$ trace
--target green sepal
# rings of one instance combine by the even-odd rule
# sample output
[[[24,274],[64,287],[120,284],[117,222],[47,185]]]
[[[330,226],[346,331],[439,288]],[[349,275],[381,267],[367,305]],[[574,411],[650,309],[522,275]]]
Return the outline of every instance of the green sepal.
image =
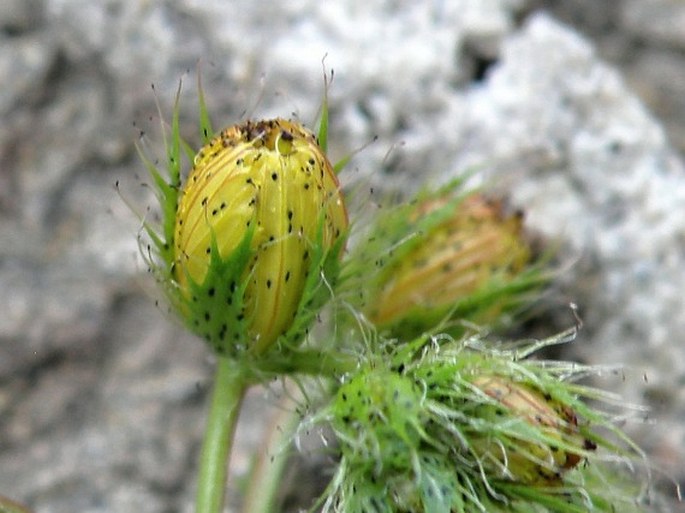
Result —
[[[173,289],[175,293],[173,299],[190,330],[206,340],[213,349],[222,355],[236,358],[246,353],[249,349],[250,339],[247,332],[249,321],[244,315],[244,295],[249,279],[244,276],[254,252],[251,248],[256,223],[251,223],[240,243],[226,258],[222,258],[213,233],[210,246],[211,254],[207,273],[202,283],[197,283],[186,272],[189,294],[184,294],[177,288]]]
[[[328,137],[329,119],[328,96],[328,90],[329,84],[325,69],[324,70],[324,90],[320,113],[319,126],[317,134],[317,143],[324,153],[327,153],[328,149]]]
[[[340,271],[342,253],[346,245],[347,233],[341,233],[332,246],[327,249],[324,243],[324,230],[325,216],[321,214],[317,228],[316,241],[310,250],[311,259],[308,273],[296,312],[292,323],[280,340],[285,346],[292,347],[300,345],[308,333],[309,328],[325,304],[331,299]]]
[[[180,136],[179,123],[180,97],[182,82],[179,83],[174,102],[170,137],[167,133],[165,123],[161,120],[162,134],[166,157],[166,174],[162,173],[157,167],[145,154],[140,145],[136,143],[136,149],[152,180],[154,193],[161,207],[161,226],[157,227],[143,218],[143,227],[155,247],[154,255],[149,255],[142,251],[143,256],[157,278],[163,281],[171,279],[174,259],[174,243],[175,221],[178,202],[178,196],[181,184],[180,174],[181,162],[180,147],[183,143]],[[162,118],[161,106],[155,96],[160,118]],[[161,266],[156,257],[161,258]]]
[[[214,132],[208,110],[206,106],[205,97],[201,79],[201,74],[198,69],[198,96],[200,125],[200,134],[203,145],[208,144],[214,135]]]

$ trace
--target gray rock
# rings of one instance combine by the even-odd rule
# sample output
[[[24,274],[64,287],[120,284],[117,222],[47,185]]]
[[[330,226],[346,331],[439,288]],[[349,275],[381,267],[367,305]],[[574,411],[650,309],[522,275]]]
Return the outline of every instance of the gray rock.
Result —
[[[681,48],[685,48],[685,9],[685,5],[680,0],[624,0],[621,21],[627,32],[640,36],[650,42]]]
[[[5,0],[0,6],[0,29],[5,33],[9,35],[14,35],[26,32],[36,27],[41,21],[42,8],[43,0]]]

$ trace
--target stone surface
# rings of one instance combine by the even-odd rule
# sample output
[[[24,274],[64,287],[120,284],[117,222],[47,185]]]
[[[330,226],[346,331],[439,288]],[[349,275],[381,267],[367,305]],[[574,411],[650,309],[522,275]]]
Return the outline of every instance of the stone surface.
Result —
[[[626,30],[654,43],[667,45],[685,49],[685,32],[683,28],[685,24],[685,5],[680,0],[626,0],[624,4],[621,21]]]
[[[146,293],[154,288],[136,249],[140,224],[121,196],[144,215],[151,199],[133,143],[137,139],[161,155],[155,93],[166,116],[181,78],[183,135],[196,142],[194,84],[198,58],[214,119],[227,124],[247,115],[296,115],[307,122],[315,118],[323,86],[321,61],[336,72],[331,94],[333,157],[379,139],[354,157],[346,180],[406,193],[426,180],[439,183],[472,165],[481,169],[483,179],[526,209],[529,226],[560,241],[568,268],[559,282],[564,296],[550,307],[549,332],[572,322],[564,303],[578,302],[587,327],[565,353],[594,364],[626,362],[625,379],[607,382],[631,401],[650,404],[649,425],[629,421],[628,428],[660,467],[682,483],[685,457],[685,365],[682,358],[685,222],[681,213],[685,197],[683,105],[683,33],[673,29],[683,8],[679,1],[587,1],[461,0],[452,2],[347,1],[236,2],[229,13],[223,1],[176,0],[165,2],[38,0],[5,2],[0,9],[0,69],[6,78],[0,93],[0,238],[0,336],[0,492],[22,500],[39,512],[192,511],[196,457],[212,364],[208,349],[181,329]],[[248,468],[274,395],[257,389],[249,397],[236,449],[233,488]]]

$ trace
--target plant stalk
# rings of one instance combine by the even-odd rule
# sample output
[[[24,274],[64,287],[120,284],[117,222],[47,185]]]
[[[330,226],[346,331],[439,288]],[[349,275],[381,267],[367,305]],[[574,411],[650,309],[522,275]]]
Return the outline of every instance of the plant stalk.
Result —
[[[249,382],[245,373],[238,363],[226,357],[218,357],[214,384],[200,458],[198,483],[196,498],[196,513],[221,513],[223,510],[229,458],[241,405]]]
[[[290,443],[301,419],[300,414],[296,411],[297,401],[301,399],[301,392],[291,381],[285,381],[283,395],[278,404],[278,409],[271,421],[263,447],[257,454],[245,494],[241,513],[273,513],[279,489],[287,461],[291,453],[290,448]]]

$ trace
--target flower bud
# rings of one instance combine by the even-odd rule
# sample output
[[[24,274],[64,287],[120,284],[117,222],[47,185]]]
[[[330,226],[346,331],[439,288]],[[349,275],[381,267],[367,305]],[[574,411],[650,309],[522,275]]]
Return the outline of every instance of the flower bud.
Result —
[[[521,293],[531,286],[530,276],[524,272],[530,268],[531,249],[524,237],[521,213],[505,214],[502,202],[489,200],[480,194],[473,194],[457,201],[443,196],[425,199],[410,214],[409,230],[414,230],[408,242],[383,263],[378,288],[369,301],[366,310],[367,315],[377,326],[401,333],[406,337],[430,329],[450,315],[456,319],[464,318],[472,322],[487,323],[496,320],[504,310],[521,301]]]
[[[347,214],[336,175],[313,134],[298,123],[281,119],[249,121],[225,129],[208,142],[195,156],[193,168],[182,190],[176,213],[172,275],[177,287],[176,300],[178,308],[192,330],[204,337],[221,353],[233,354],[248,348],[253,354],[263,352],[283,336],[290,343],[296,343],[303,337],[306,326],[328,293],[321,280],[334,280],[348,224]]]
[[[489,433],[481,438],[475,437],[470,446],[486,468],[492,469],[517,482],[530,483],[553,483],[559,481],[564,472],[577,466],[583,458],[582,454],[594,448],[594,443],[580,435],[576,414],[568,407],[528,385],[516,382],[506,377],[493,375],[479,375],[471,383],[492,400],[477,409],[478,417],[494,424]]]

